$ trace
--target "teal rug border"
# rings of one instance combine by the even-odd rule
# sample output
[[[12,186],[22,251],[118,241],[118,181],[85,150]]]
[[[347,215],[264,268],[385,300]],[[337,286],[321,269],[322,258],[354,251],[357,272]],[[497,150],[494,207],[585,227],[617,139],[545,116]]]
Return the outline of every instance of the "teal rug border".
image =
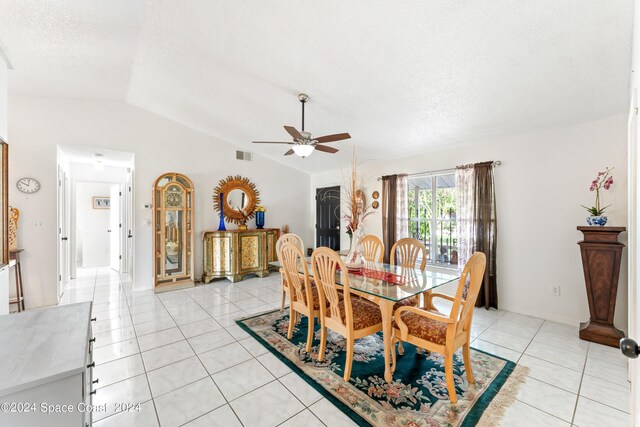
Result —
[[[254,338],[272,354],[285,364],[294,372],[352,420],[360,426],[368,426],[371,424],[351,408],[342,402],[311,378],[294,363],[271,346],[265,340],[243,323],[244,321],[259,317],[279,311],[279,309],[275,309],[235,320],[235,323]],[[498,393],[517,365],[513,362],[490,353],[472,347],[474,351],[477,351],[507,362],[473,407],[463,422],[460,427],[473,427],[478,423],[484,412],[494,398]],[[488,396],[489,392],[493,392],[491,396]]]

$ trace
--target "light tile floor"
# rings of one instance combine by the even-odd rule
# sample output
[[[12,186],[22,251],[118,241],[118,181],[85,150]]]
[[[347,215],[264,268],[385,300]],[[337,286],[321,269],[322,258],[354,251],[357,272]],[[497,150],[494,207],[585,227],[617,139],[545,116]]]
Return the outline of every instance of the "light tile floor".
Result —
[[[64,294],[62,304],[93,300],[95,343],[95,377],[100,380],[94,403],[121,402],[141,402],[140,412],[96,414],[93,426],[261,426],[346,426],[354,423],[234,323],[234,319],[280,307],[279,276],[274,273],[266,278],[253,278],[234,284],[224,280],[186,290],[175,291],[156,295],[151,291],[133,292],[131,283],[106,268],[81,270]],[[477,309],[474,314],[472,346],[529,367],[529,378],[521,388],[516,401],[506,412],[501,426],[629,426],[630,422],[626,360],[616,349],[579,340],[577,328],[505,311]]]

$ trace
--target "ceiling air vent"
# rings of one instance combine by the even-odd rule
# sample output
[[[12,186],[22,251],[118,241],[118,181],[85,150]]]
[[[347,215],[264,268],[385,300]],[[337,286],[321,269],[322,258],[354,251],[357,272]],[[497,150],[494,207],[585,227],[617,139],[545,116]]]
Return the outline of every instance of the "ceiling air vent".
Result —
[[[252,157],[252,152],[236,151],[236,159],[238,160],[251,161]]]

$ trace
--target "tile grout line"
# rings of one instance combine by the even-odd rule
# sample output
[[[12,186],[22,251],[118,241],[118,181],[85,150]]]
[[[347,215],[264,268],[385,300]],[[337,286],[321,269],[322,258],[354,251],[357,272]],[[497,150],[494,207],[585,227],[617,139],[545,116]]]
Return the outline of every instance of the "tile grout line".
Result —
[[[624,386],[606,379],[594,376],[585,372],[583,367],[582,371],[564,366],[533,355],[527,354],[527,356],[547,363],[582,374],[581,379],[585,376],[597,379],[608,383],[615,386],[625,387]],[[539,381],[545,383],[569,392],[573,394],[576,394],[560,387],[537,378],[533,378]],[[620,411],[620,409],[614,407],[598,401],[601,405],[607,406]],[[588,356],[585,356],[585,367],[588,360]],[[624,411],[620,412],[628,413]]]
[[[621,413],[627,415],[631,415],[630,413],[606,404],[595,400],[585,396],[578,396],[581,397],[583,399],[588,400],[595,403],[602,405]]]
[[[142,351],[140,351],[140,345],[138,339],[137,331],[133,325],[133,329],[140,356],[141,362],[145,373],[144,373],[148,388],[151,400],[153,406],[157,421],[159,426],[161,425],[157,408],[155,404],[155,400],[153,399],[153,395],[150,384],[144,359],[142,356]],[[130,309],[129,300],[127,296],[126,292],[123,292],[129,313],[131,316]],[[121,285],[121,279],[120,282]],[[133,323],[133,318],[132,321]]]
[[[522,358],[525,354],[527,350],[528,349],[535,338],[539,333],[543,326],[545,321],[543,321],[537,329],[536,332],[533,336],[529,341],[529,342],[525,348],[521,353],[521,354],[516,363],[518,363]]]
[[[281,426],[287,422],[291,420],[297,416],[305,411],[309,410],[308,409],[307,407],[303,405],[304,407],[302,410],[296,413],[290,417],[286,419],[282,422],[278,424],[277,425],[277,426]],[[315,417],[315,414],[314,414],[310,411],[314,417]],[[323,425],[327,425],[323,423],[319,420]]]
[[[193,352],[198,361],[205,370],[205,371],[224,400],[225,404],[221,405],[213,410],[208,412],[188,421],[185,424],[192,422],[196,419],[216,410],[226,405],[231,409],[235,416],[242,426],[244,425],[231,405],[229,401],[213,378],[195,350],[184,333],[181,329],[176,323],[178,329]],[[195,299],[185,292],[186,295],[192,300],[201,308],[202,308]],[[169,311],[169,315],[175,323],[173,315]],[[187,385],[182,386],[167,393],[167,394],[176,390]],[[164,301],[160,300],[162,305],[166,308]],[[213,320],[213,317],[205,310],[205,311]],[[199,379],[189,384],[191,384],[201,380]],[[235,340],[235,337],[231,337]],[[155,397],[154,400],[155,405]]]
[[[265,386],[274,382],[277,382],[283,386],[287,390],[299,401],[295,395],[284,385],[274,373],[269,370],[267,366],[262,363],[258,358],[260,356],[255,356],[247,349],[242,345],[241,341],[234,336],[230,334],[236,343],[240,344],[250,355],[253,359],[257,361],[260,365],[264,367],[267,372],[274,377],[274,380],[268,381],[268,382],[233,399],[233,401],[237,400],[246,395],[260,389]],[[213,378],[213,374],[209,374],[209,375],[216,386],[227,403],[227,404],[241,424],[244,426],[238,415],[228,399],[227,398],[219,387]],[[303,409],[278,425],[280,425],[290,419],[309,408],[302,402],[300,402],[304,409]],[[232,366],[230,366],[222,370],[215,373],[216,374],[223,372],[227,370],[235,367],[243,363],[250,361],[251,359],[241,362]],[[219,295],[226,300],[231,304],[237,307],[233,302],[220,294]],[[254,298],[266,303],[266,302],[258,297],[254,296],[248,292]],[[195,302],[209,314],[207,310],[203,307],[194,299]],[[227,328],[221,325],[224,330],[228,333]],[[245,316],[250,314],[245,312],[241,309],[244,313]],[[243,339],[248,339],[253,337],[249,336]],[[199,356],[196,352],[196,355],[200,361]],[[268,354],[268,350],[267,352],[262,354]],[[220,346],[219,349],[225,346]],[[189,297],[193,298],[190,294]],[[211,316],[215,320],[216,319]]]
[[[570,427],[572,424],[572,422],[567,421],[561,418],[542,409],[532,405],[526,402],[524,402],[518,399],[515,400],[529,407],[541,412],[554,418],[560,420],[564,423],[568,424]]]
[[[580,397],[587,398],[580,395],[583,380],[585,375],[586,364],[588,361],[588,353],[591,343],[588,343],[587,353],[585,355],[585,360],[581,371],[571,368],[531,355],[527,354],[527,356],[567,369],[580,373],[580,382],[577,393],[575,393],[558,386],[534,377],[531,378],[543,383],[554,387],[572,394],[576,396],[576,401],[572,415],[572,420],[569,424],[573,424],[577,410],[577,402]],[[539,408],[517,399],[518,401],[557,418],[560,418]],[[607,404],[597,401],[593,401],[602,405],[621,412],[626,414],[626,412]],[[547,320],[545,320],[538,330],[538,333],[542,328],[542,327]],[[602,380],[616,385],[618,384],[602,379]],[[521,357],[525,355],[524,351]],[[538,334],[536,333],[535,338]]]
[[[580,379],[580,383],[578,389],[576,400],[576,402],[574,406],[574,410],[572,414],[571,424],[573,425],[577,411],[577,406],[580,396],[580,392],[582,388],[582,381],[583,383],[586,367],[588,360],[588,353],[591,345],[590,341],[587,347],[587,354],[586,352],[583,368]]]
[[[534,335],[529,342],[529,344],[525,348],[518,359],[518,363],[525,354],[527,349],[528,349],[535,338],[540,332],[546,320],[544,320],[540,325]],[[541,408],[536,407],[524,402],[516,397],[516,400],[531,407],[540,411],[563,421],[564,422],[568,422],[560,418],[555,415],[550,413],[546,411]],[[573,425],[573,420],[577,406],[577,399],[579,395],[577,393],[575,402],[573,406],[573,410],[571,420],[568,424]],[[570,392],[554,385],[533,377],[531,378],[541,382],[573,394]],[[530,357],[534,357],[536,356],[527,355]],[[543,359],[536,358],[540,360],[545,360]],[[555,365],[560,366],[560,365],[554,363]],[[548,363],[553,363],[552,361]],[[580,374],[583,375],[583,373]],[[581,379],[582,382],[582,376]]]
[[[138,353],[135,353],[140,355],[141,360],[144,371],[145,380],[146,380],[149,391],[150,397],[150,401],[152,402],[158,425],[160,425],[159,415],[153,399],[153,396],[147,374],[146,367],[144,360],[142,357],[142,353],[139,345],[137,332],[133,326],[136,343],[138,349]],[[130,310],[129,301],[127,295],[122,285],[122,279],[120,276],[118,281],[119,285],[119,290],[122,294],[124,298],[127,308],[129,315],[131,315]],[[114,413],[108,417],[102,419],[106,419],[117,414]],[[134,378],[136,376],[128,378]],[[147,401],[140,403],[146,403]]]
[[[516,363],[517,364],[524,355],[526,351],[529,347],[542,328],[542,327],[546,321],[545,319],[540,325],[537,330],[533,337],[529,341],[529,343],[521,353]],[[540,408],[534,406],[522,401],[516,397],[517,401],[539,411],[551,416],[564,422],[568,422],[560,418],[555,415],[548,412]],[[553,386],[562,390],[567,391],[552,384],[547,383],[536,378],[531,377],[531,378],[546,384]],[[575,414],[575,411],[577,407],[577,398],[574,407],[574,411],[572,415],[572,421],[568,424],[572,425],[573,418]],[[492,324],[493,325],[500,319],[496,319]],[[497,346],[498,344],[493,343]],[[557,364],[556,364],[558,366],[562,366]],[[529,356],[532,357],[534,356]],[[542,360],[544,359],[539,359]],[[586,359],[585,362],[586,364]],[[553,362],[548,362],[551,363]]]

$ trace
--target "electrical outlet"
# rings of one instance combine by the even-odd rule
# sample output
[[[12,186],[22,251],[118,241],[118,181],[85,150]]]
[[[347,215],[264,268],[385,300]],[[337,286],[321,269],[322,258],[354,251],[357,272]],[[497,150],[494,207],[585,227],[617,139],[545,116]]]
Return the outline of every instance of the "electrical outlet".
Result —
[[[559,285],[555,285],[551,287],[550,291],[552,296],[560,296],[560,287]]]

